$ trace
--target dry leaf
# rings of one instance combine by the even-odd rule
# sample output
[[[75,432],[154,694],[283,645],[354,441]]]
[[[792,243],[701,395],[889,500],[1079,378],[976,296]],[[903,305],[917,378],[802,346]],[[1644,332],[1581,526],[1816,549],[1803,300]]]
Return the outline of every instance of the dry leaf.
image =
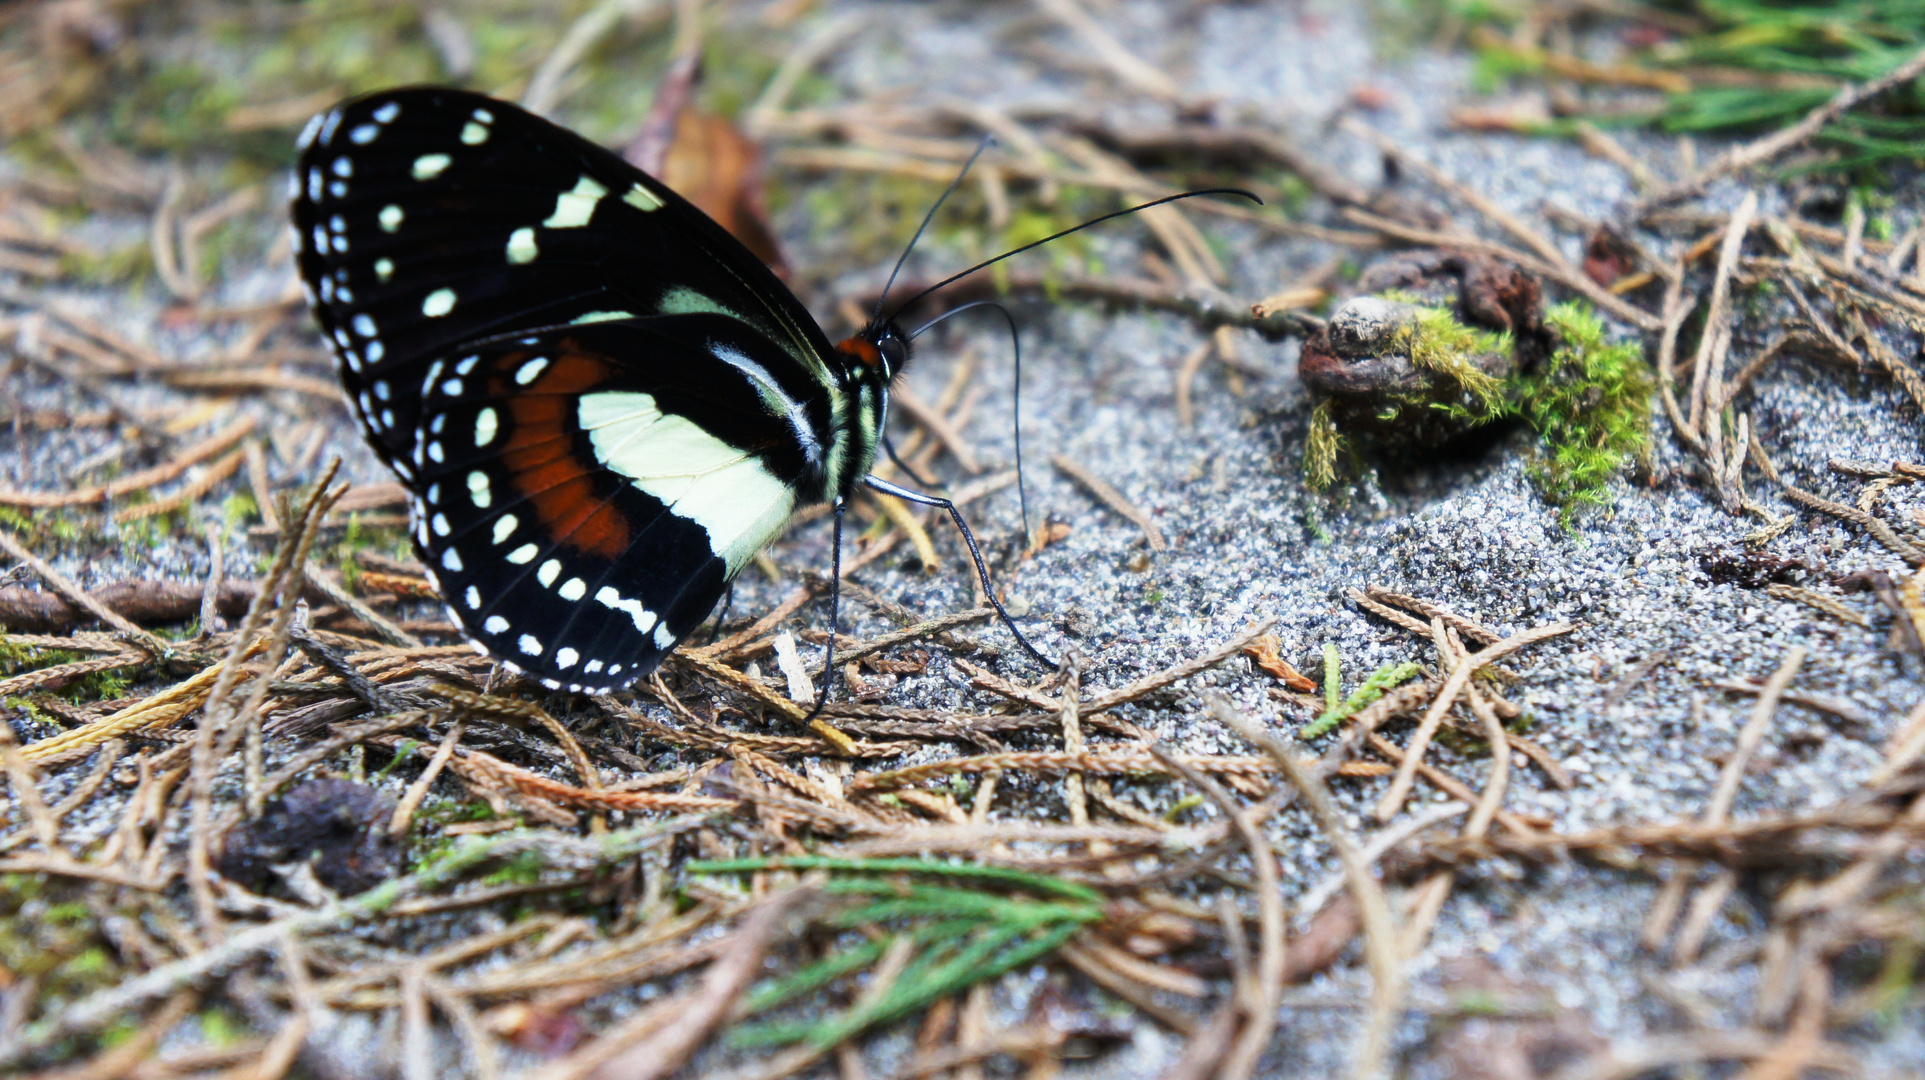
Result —
[[[1301,692],[1314,692],[1317,688],[1317,684],[1297,671],[1280,657],[1280,640],[1276,634],[1266,634],[1254,640],[1242,650],[1245,655],[1250,657],[1261,670],[1283,681],[1288,688]]]

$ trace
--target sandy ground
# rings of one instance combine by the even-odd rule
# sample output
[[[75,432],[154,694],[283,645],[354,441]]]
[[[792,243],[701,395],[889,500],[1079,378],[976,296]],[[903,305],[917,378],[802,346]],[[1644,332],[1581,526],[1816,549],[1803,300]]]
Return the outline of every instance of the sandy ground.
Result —
[[[1333,498],[1307,492],[1297,469],[1309,404],[1295,373],[1296,345],[1243,336],[1245,355],[1265,372],[1236,397],[1215,364],[1199,378],[1196,428],[1178,426],[1172,372],[1200,333],[1177,317],[1030,303],[1017,306],[1025,343],[1024,425],[1031,510],[1067,521],[1071,535],[1015,571],[1007,584],[1045,648],[1087,656],[1090,684],[1113,686],[1207,648],[1255,619],[1276,617],[1286,659],[1313,672],[1326,642],[1339,646],[1348,686],[1379,665],[1433,653],[1343,600],[1344,590],[1378,584],[1439,602],[1506,633],[1556,619],[1582,622],[1581,631],[1534,647],[1514,662],[1531,731],[1578,779],[1562,792],[1529,766],[1515,771],[1508,807],[1552,819],[1560,829],[1691,816],[1701,810],[1751,701],[1714,688],[1715,679],[1767,676],[1794,645],[1810,651],[1795,688],[1849,698],[1872,722],[1854,725],[1791,705],[1782,708],[1733,814],[1824,805],[1852,793],[1879,759],[1879,745],[1925,688],[1920,661],[1886,647],[1889,616],[1863,596],[1847,600],[1874,623],[1865,631],[1753,589],[1712,583],[1699,562],[1756,527],[1719,510],[1656,415],[1653,468],[1618,485],[1616,506],[1564,528],[1525,475],[1531,441],[1521,432],[1464,459],[1385,469]],[[1624,173],[1565,142],[1447,132],[1445,113],[1468,92],[1468,61],[1421,52],[1379,60],[1370,28],[1346,9],[1278,4],[1204,6],[1180,18],[1156,3],[1119,3],[1111,24],[1122,40],[1223,111],[1278,118],[1361,184],[1381,180],[1376,154],[1327,124],[1359,86],[1384,92],[1368,122],[1542,229],[1546,202],[1600,218],[1633,194]],[[1650,878],[1576,865],[1531,870],[1493,862],[1460,878],[1427,948],[1410,964],[1415,1010],[1398,1033],[1410,1076],[1449,1075],[1433,1040],[1473,970],[1568,1010],[1601,1036],[1623,1042],[1688,1026],[1688,1018],[1646,986],[1654,978],[1700,994],[1717,1024],[1748,1023],[1763,893],[1747,882],[1712,924],[1702,961],[1681,971],[1639,950],[1636,934],[1657,890]],[[1027,57],[1024,48],[1074,46],[1016,8],[833,4],[875,17],[827,69],[849,96],[889,90],[914,101],[965,96],[1003,105],[1090,103],[1091,79]],[[1856,487],[1826,470],[1826,459],[1919,459],[1919,416],[1890,382],[1790,360],[1761,378],[1751,406],[1767,447],[1803,487],[1849,502]],[[1370,986],[1357,955],[1291,994],[1264,1075],[1326,1074],[1344,1060]],[[992,468],[1012,461],[1006,336],[962,320],[925,339],[906,379],[932,399],[965,349],[978,352],[985,395],[967,434]],[[1219,244],[1238,296],[1257,296],[1341,250],[1199,218]],[[921,612],[953,611],[970,600],[957,545],[943,537],[944,571],[932,577],[893,558],[861,575],[869,588]],[[1897,563],[1857,533],[1808,513],[1769,550],[1836,573]],[[45,486],[104,444],[91,433],[37,435],[28,446],[0,431],[0,466],[17,486]],[[1047,466],[1052,452],[1083,462],[1156,516],[1172,548],[1144,564],[1142,534]],[[1171,706],[1125,713],[1160,737],[1191,752],[1245,752],[1185,694]],[[1298,895],[1336,867],[1304,813],[1294,810],[1274,820],[1289,894]],[[1915,1009],[1898,1022],[1848,1033],[1874,1076],[1925,1061],[1925,1030]],[[1180,1044],[1146,1022],[1128,1042],[1069,1071],[1086,1076],[1153,1076]],[[197,576],[206,565],[199,549],[168,544],[123,561],[66,562],[84,582],[152,572]],[[1223,690],[1251,713],[1291,726],[1306,716],[1267,697],[1270,680],[1237,662],[1189,685]],[[927,675],[901,684],[891,703],[955,705],[980,700],[940,658]],[[1020,530],[1013,490],[972,507],[971,520],[1000,560]],[[778,218],[791,260],[803,265],[836,249],[793,207]],[[1365,835],[1383,780],[1337,783],[1350,826]],[[826,530],[817,524],[774,550],[786,565],[824,565]],[[1140,249],[1140,231],[1124,224],[1092,242],[1112,265],[1128,266]],[[334,411],[351,479],[386,480]],[[764,609],[789,587],[747,579],[735,599],[740,612]],[[54,403],[65,390],[28,371],[9,381],[27,402]],[[1662,175],[1676,166],[1670,140],[1624,136]],[[1043,976],[1038,971],[1005,980],[1001,997],[1013,1016]],[[871,1065],[885,1071],[907,1045],[902,1031],[876,1042]],[[1036,807],[1061,799],[1055,785],[1017,785],[1010,797]],[[1119,783],[1120,793],[1161,809],[1168,785]],[[1432,759],[1475,781],[1485,766],[1438,747]],[[1629,669],[1662,658],[1612,706],[1604,699]],[[1740,357],[1769,335],[1768,316],[1740,328]],[[1734,206],[1743,188],[1727,183],[1707,198],[1709,208]],[[115,308],[111,317],[137,334],[151,313]],[[1012,653],[1003,670],[1028,678],[1041,673]],[[917,262],[930,273],[953,264],[933,249]],[[235,299],[275,287],[266,280],[233,286]],[[872,284],[882,268],[863,267],[845,285]],[[1921,204],[1909,191],[1898,217],[1915,221]],[[1896,489],[1899,506],[1924,506],[1915,490]],[[1556,232],[1574,258],[1582,237]],[[344,1061],[360,1036],[342,1033]],[[1437,796],[1420,788],[1412,813]]]

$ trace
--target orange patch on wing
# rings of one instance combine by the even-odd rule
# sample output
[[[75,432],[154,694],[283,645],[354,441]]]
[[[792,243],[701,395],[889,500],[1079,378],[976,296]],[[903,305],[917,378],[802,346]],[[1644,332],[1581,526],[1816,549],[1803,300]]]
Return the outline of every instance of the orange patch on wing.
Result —
[[[874,343],[860,337],[850,337],[838,343],[836,347],[839,351],[851,356],[867,366],[874,367],[880,363],[880,354]]]
[[[511,385],[508,378],[531,357],[525,352],[504,357],[492,390],[505,396],[513,425],[501,457],[519,491],[532,503],[539,518],[554,539],[581,551],[614,560],[627,550],[631,534],[625,517],[597,496],[591,476],[597,466],[577,459],[571,434],[575,397],[597,385],[611,373],[607,364],[581,353],[560,352],[534,382],[525,388]]]

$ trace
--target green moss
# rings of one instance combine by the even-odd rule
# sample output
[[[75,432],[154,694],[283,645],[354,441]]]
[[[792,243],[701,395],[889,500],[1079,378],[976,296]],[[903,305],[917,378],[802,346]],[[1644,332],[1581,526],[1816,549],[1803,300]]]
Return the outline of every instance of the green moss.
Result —
[[[0,632],[0,678],[53,667],[92,658],[96,654],[14,645]],[[109,670],[86,673],[73,678],[60,693],[63,698],[78,703],[116,699],[126,695],[132,680],[125,670]],[[8,704],[21,709],[38,722],[61,726],[66,726],[25,699],[10,698]]]
[[[250,492],[241,491],[231,495],[223,502],[223,518],[230,529],[238,528],[246,522],[260,517],[260,509],[257,501]]]
[[[1496,333],[1467,326],[1448,309],[1424,307],[1401,335],[1403,345],[1414,364],[1445,374],[1463,386],[1489,419],[1503,413],[1505,403],[1502,382],[1480,368],[1470,358],[1480,355],[1511,355],[1513,344],[1510,333]]]
[[[1318,403],[1312,412],[1305,444],[1302,468],[1308,485],[1314,490],[1326,490],[1334,484],[1336,477],[1336,466],[1345,441],[1335,422],[1332,404],[1328,400]]]
[[[1540,456],[1533,466],[1533,476],[1547,499],[1562,509],[1566,524],[1577,507],[1609,503],[1608,481],[1634,459],[1648,453],[1650,411],[1654,382],[1636,342],[1607,342],[1601,318],[1587,305],[1571,302],[1549,308],[1544,323],[1562,340],[1556,351],[1520,382],[1523,414],[1544,440]]]
[[[103,251],[72,251],[61,256],[61,268],[63,273],[87,283],[102,286],[122,285],[136,287],[143,285],[154,276],[151,244],[141,242]]]
[[[43,1001],[71,1001],[118,982],[123,974],[92,912],[73,883],[47,879],[39,875],[13,874],[0,876],[0,968],[18,977],[38,978]]]
[[[525,885],[537,882],[547,864],[545,856],[538,852],[521,852],[507,859],[496,871],[485,878],[483,883],[491,885]]]

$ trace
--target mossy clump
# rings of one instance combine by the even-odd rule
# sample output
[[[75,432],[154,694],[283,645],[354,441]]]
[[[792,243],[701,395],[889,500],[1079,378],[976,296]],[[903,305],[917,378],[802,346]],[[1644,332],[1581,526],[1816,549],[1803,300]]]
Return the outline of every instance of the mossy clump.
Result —
[[[1631,461],[1649,453],[1651,396],[1656,385],[1636,342],[1609,342],[1601,319],[1590,306],[1569,301],[1549,308],[1544,322],[1560,342],[1550,355],[1517,382],[1521,412],[1543,440],[1543,449],[1531,472],[1547,500],[1560,507],[1567,522],[1577,507],[1609,503],[1608,480]]]
[[[1530,474],[1546,500],[1559,508],[1567,526],[1577,508],[1609,503],[1608,480],[1630,462],[1648,453],[1651,396],[1656,385],[1635,342],[1609,342],[1601,318],[1586,303],[1569,302],[1549,308],[1543,321],[1551,346],[1527,372],[1504,377],[1492,372],[1489,357],[1513,355],[1513,336],[1466,325],[1451,309],[1420,304],[1407,294],[1386,290],[1381,299],[1412,306],[1382,352],[1407,357],[1410,367],[1446,377],[1420,386],[1404,376],[1379,376],[1374,394],[1323,398],[1312,411],[1302,465],[1307,484],[1317,491],[1332,487],[1351,436],[1363,435],[1389,449],[1409,451],[1413,442],[1429,446],[1505,418],[1523,419],[1543,440]],[[1383,439],[1372,434],[1393,431],[1404,438]],[[1360,362],[1353,371],[1370,370]]]

